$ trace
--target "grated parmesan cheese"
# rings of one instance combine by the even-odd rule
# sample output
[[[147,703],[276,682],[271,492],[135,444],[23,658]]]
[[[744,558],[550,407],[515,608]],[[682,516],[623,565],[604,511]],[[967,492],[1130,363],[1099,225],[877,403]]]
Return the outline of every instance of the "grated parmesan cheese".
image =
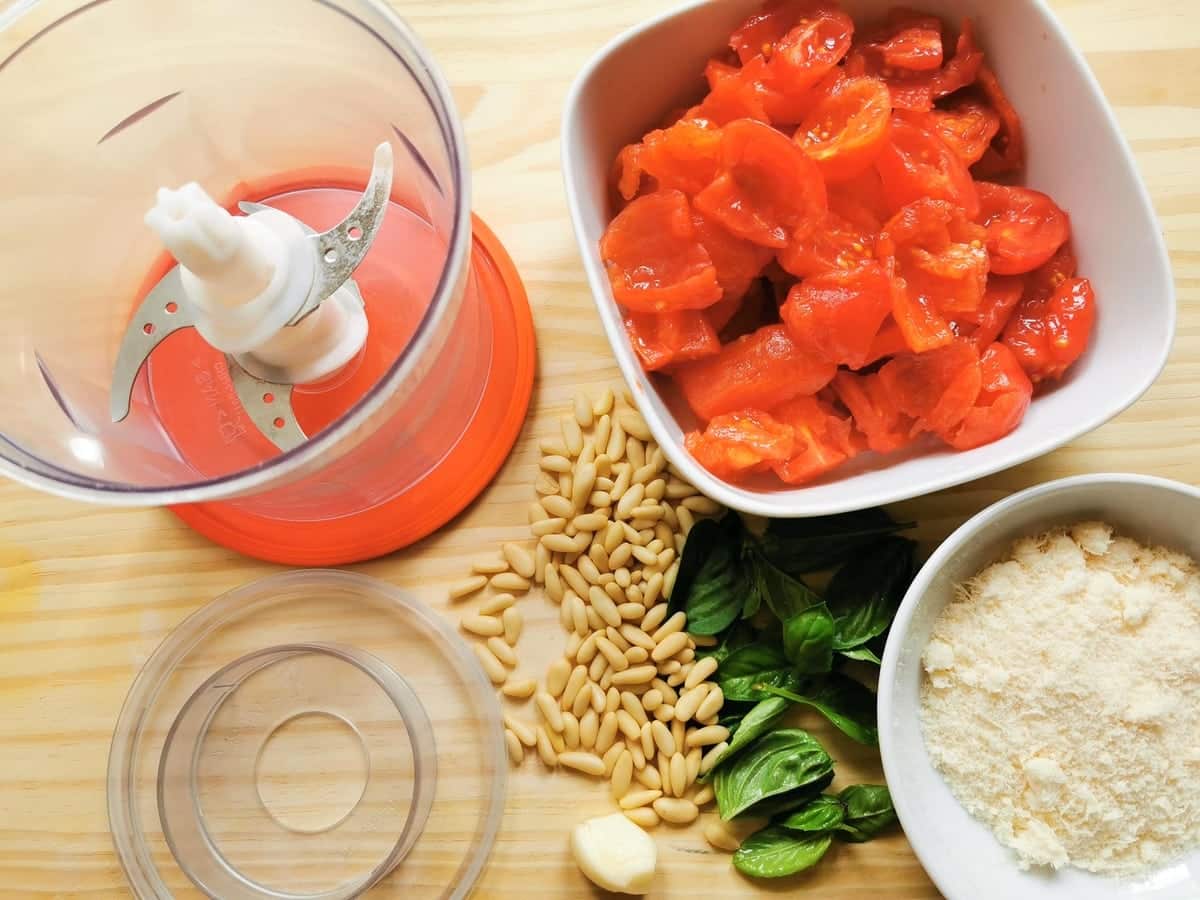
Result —
[[[989,826],[1002,843],[1014,850],[1021,865],[1072,866],[1105,875],[1130,876],[1164,865],[1200,843],[1200,567],[1183,555],[1114,536],[1110,525],[1089,522],[1015,542],[1008,555],[963,585],[939,617],[923,656],[922,725],[931,758],[966,811]]]

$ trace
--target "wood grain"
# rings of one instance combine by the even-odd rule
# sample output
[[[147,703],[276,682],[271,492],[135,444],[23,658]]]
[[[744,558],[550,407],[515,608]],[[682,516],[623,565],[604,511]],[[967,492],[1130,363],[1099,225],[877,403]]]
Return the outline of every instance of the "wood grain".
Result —
[[[275,570],[206,543],[163,510],[122,511],[79,505],[4,482],[0,492],[0,895],[15,897],[108,897],[126,892],[106,827],[104,773],[112,727],[129,683],[149,653],[185,616],[219,593]],[[616,369],[596,318],[573,243],[558,168],[558,131],[563,99],[573,75],[594,50],[621,30],[670,5],[669,0],[397,0],[396,6],[429,46],[455,89],[471,146],[476,209],[502,237],[526,279],[538,327],[541,366],[532,411],[513,456],[489,491],[453,525],[411,550],[355,568],[411,590],[445,609],[445,585],[465,572],[469,559],[498,542],[522,537],[539,436],[550,433],[574,392],[616,382]],[[1052,4],[1097,71],[1154,196],[1175,266],[1180,305],[1178,338],[1167,370],[1145,398],[1120,418],[1054,454],[1000,475],[903,505],[902,512],[921,521],[921,539],[934,543],[973,512],[1017,489],[1071,473],[1120,469],[1200,482],[1200,231],[1200,6],[1189,0],[1055,0]],[[604,790],[572,775],[546,776],[529,760],[511,780],[504,828],[478,892],[479,897],[579,897],[590,891],[567,858],[566,833],[579,818],[610,809]],[[868,845],[842,848],[809,876],[774,890],[800,889],[823,900],[884,895],[895,900],[937,897],[900,834]],[[711,853],[694,828],[658,831],[662,875],[654,897],[745,896],[753,891],[721,854]],[[562,642],[551,606],[533,595],[522,603],[530,623],[522,641],[523,667],[534,675]],[[834,740],[846,774],[878,778],[877,762]]]

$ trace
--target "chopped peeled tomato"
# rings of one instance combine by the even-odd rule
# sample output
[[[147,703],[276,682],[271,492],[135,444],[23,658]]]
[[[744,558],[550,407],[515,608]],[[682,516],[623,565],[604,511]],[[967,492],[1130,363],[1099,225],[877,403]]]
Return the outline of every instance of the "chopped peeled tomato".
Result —
[[[712,418],[703,432],[690,432],[685,439],[685,447],[701,465],[720,477],[730,480],[736,480],[761,469],[763,465],[785,461],[792,457],[796,434],[792,427],[759,410],[747,409]]]
[[[696,208],[738,236],[766,247],[783,248],[793,231],[808,219],[823,215],[827,208],[825,187],[817,166],[796,143],[766,124],[750,119],[740,119],[725,126],[721,144],[721,170],[715,180],[695,197]]]
[[[1001,439],[1020,424],[1038,382],[1061,378],[1087,349],[1097,313],[1092,285],[1077,272],[1068,213],[1038,190],[976,180],[1023,170],[1026,149],[1020,119],[966,20],[956,33],[938,17],[898,6],[859,33],[835,0],[770,0],[733,31],[729,51],[709,61],[704,73],[709,91],[694,105],[672,111],[659,126],[620,151],[612,172],[617,210],[601,242],[601,254],[641,365],[671,379],[702,424],[686,441],[699,461],[723,479],[771,476],[786,484],[807,484],[861,452],[893,453],[927,433],[962,451]]]
[[[673,364],[714,356],[721,351],[716,331],[704,311],[684,310],[678,312],[658,313],[627,313],[624,322],[630,340],[644,368],[648,371],[657,371]]]
[[[681,366],[674,375],[687,401],[700,419],[707,421],[719,415],[743,409],[769,409],[800,395],[815,393],[828,384],[836,372],[836,365],[800,348],[781,324],[763,327],[724,346],[718,355]]]
[[[772,415],[779,421],[791,427],[794,434],[794,449],[787,459],[774,462],[772,467],[781,480],[794,485],[804,484],[832,470],[865,449],[865,441],[857,433],[849,416],[839,414],[833,406],[814,396],[802,396],[794,399],[772,410]]]
[[[661,312],[685,309],[702,309],[720,300],[722,293],[711,258],[697,237],[688,200],[682,192],[666,190],[638,197],[615,217],[602,238],[600,247],[616,301],[636,312]]]

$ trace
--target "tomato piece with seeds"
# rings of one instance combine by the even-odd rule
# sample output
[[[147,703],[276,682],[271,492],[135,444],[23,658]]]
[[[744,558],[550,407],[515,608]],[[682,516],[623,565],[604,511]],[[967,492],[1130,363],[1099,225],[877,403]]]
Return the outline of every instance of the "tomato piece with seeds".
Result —
[[[879,79],[865,77],[842,80],[829,90],[801,124],[795,137],[805,151],[817,164],[827,183],[849,180],[871,166],[887,141],[891,125],[890,97],[886,85]]]
[[[783,321],[798,346],[835,364],[858,368],[869,362],[875,337],[892,310],[891,283],[879,265],[875,264],[848,271],[832,271],[806,279],[792,288],[781,311]]]
[[[799,15],[793,27],[774,43],[768,64],[771,86],[791,96],[797,96],[810,89],[832,72],[850,49],[854,28],[851,18],[833,3],[815,3]]]
[[[646,371],[657,371],[674,364],[717,355],[720,350],[720,343],[715,330],[703,312],[695,310],[684,310],[679,312],[655,313],[627,313],[624,322],[631,343]]]
[[[1025,142],[1021,120],[994,71],[988,65],[982,65],[978,73],[977,81],[979,88],[992,108],[996,110],[1000,120],[1000,129],[992,145],[975,167],[975,174],[983,179],[1022,171],[1025,164]]]
[[[752,281],[759,276],[772,258],[771,250],[732,234],[721,224],[694,210],[693,217],[697,238],[708,253],[716,270],[717,279],[723,291],[722,302],[732,297],[741,298],[749,288]]]
[[[703,432],[691,432],[685,438],[685,447],[700,464],[717,476],[729,480],[738,480],[760,469],[763,465],[787,460],[793,453],[795,441],[793,428],[760,410],[747,409],[712,418]]]
[[[660,189],[679,190],[688,194],[698,193],[714,179],[719,168],[721,130],[706,120],[684,119],[667,128],[653,131],[645,136],[638,159],[639,167],[656,180]]]
[[[643,149],[642,144],[631,144],[624,147],[619,153],[615,162],[614,171],[614,180],[618,193],[623,200],[630,201],[640,192],[644,170],[641,164]]]
[[[773,417],[792,428],[794,435],[794,449],[787,459],[773,463],[772,468],[783,482],[795,485],[805,484],[841,465],[865,448],[865,441],[856,432],[850,418],[837,412],[832,405],[814,396],[801,396],[771,410]]]
[[[943,109],[935,109],[928,113],[925,127],[943,140],[966,166],[972,166],[984,156],[1001,127],[1000,117],[990,105],[976,98],[967,97],[956,101]]]
[[[979,182],[977,186],[981,203],[980,221],[987,230],[987,244],[993,272],[1004,275],[1015,275],[1029,272],[1048,262],[1070,237],[1070,223],[1068,215],[1046,194],[1026,188]]]
[[[836,372],[836,365],[805,351],[794,342],[782,324],[763,327],[724,346],[717,356],[680,367],[676,374],[677,381],[690,406],[702,420],[707,421],[718,415],[748,408],[768,409],[802,394],[813,394],[828,384]]]
[[[847,270],[857,268],[870,262],[874,254],[874,234],[853,224],[832,212],[828,212],[823,218],[806,224],[796,231],[786,247],[778,252],[777,261],[787,272],[802,279],[832,270]]]
[[[898,208],[891,206],[884,194],[882,182],[877,170],[873,167],[866,170],[854,179],[828,186],[828,204],[831,211],[866,232],[877,233]]]
[[[890,204],[896,209],[923,198],[942,200],[962,208],[970,220],[979,215],[980,203],[975,184],[967,167],[945,142],[919,125],[902,117],[896,117],[892,123],[890,137],[874,164],[881,178],[884,194]]]
[[[983,301],[974,313],[959,317],[956,321],[961,335],[966,337],[982,352],[999,338],[1025,292],[1025,280],[1021,277],[992,275],[988,279]]]
[[[900,355],[883,366],[878,373],[883,386],[895,407],[912,420],[914,433],[924,431],[942,434],[960,423],[976,403],[981,387],[980,357],[974,346],[966,341],[955,341],[948,345],[925,353]]]
[[[944,63],[943,26],[940,18],[897,6],[888,12],[885,23],[859,34],[855,41],[855,51],[872,60],[878,67],[920,72],[937,71]]]
[[[659,312],[707,307],[718,301],[722,293],[711,258],[698,239],[687,197],[679,191],[657,191],[634,200],[612,220],[601,240],[600,248],[617,302],[636,312]]]
[[[695,198],[696,208],[735,234],[755,243],[774,248],[786,247],[790,234],[805,220],[823,215],[827,207],[826,188],[816,165],[797,144],[770,126],[751,119],[740,119],[725,126],[721,144],[722,169],[716,179]]]
[[[877,374],[858,375],[842,370],[834,379],[833,388],[839,400],[850,412],[856,429],[864,438],[870,450],[880,453],[888,453],[903,448],[912,442],[914,433],[912,420],[897,407]]]
[[[1004,331],[1003,341],[1014,353],[1033,383],[1060,379],[1087,348],[1095,319],[1095,296],[1090,282],[1084,278],[1070,278],[1062,281],[1050,295],[1033,294],[1020,303]]]
[[[873,340],[862,368],[882,360],[910,350],[903,332],[897,324],[893,317],[888,316]]]
[[[889,87],[893,108],[918,112],[928,112],[933,108],[934,102],[972,84],[983,66],[984,54],[975,42],[973,26],[970,20],[964,20],[954,54],[941,68],[934,71],[915,71],[886,64],[878,53],[873,53],[868,47],[856,47],[845,65],[849,75],[870,75],[883,78]]]
[[[765,106],[767,92],[762,83],[750,68],[739,68],[717,60],[712,60],[706,65],[705,76],[709,86],[709,92],[698,108],[699,114],[722,126],[734,121],[745,118],[768,122],[768,117]]]
[[[963,420],[940,435],[948,444],[958,450],[968,450],[996,441],[1015,430],[1023,419],[1031,402],[1033,385],[1010,348],[996,342],[986,348],[980,360],[981,388],[976,402]]]

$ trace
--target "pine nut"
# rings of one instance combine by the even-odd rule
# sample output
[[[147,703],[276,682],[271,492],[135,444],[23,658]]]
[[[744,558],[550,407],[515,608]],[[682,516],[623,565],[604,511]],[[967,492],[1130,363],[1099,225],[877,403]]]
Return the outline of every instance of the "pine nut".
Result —
[[[581,450],[576,460],[576,465],[587,464],[593,464],[596,454],[594,444],[585,440]]]
[[[674,614],[655,631],[651,635],[656,644],[660,643],[669,635],[678,632],[682,632],[686,624],[686,614],[681,611]]]
[[[675,753],[677,748],[670,731],[664,723],[657,720],[651,724],[651,731],[654,741],[660,752],[669,757]]]
[[[588,557],[601,574],[600,583],[604,583],[608,580],[615,580],[611,575],[606,580],[603,575],[610,574],[611,570],[608,554],[603,547],[603,530],[596,532],[591,546],[588,551]]]
[[[605,712],[614,712],[620,708],[620,693],[617,688],[610,687],[605,689],[606,693]]]
[[[612,422],[611,429],[605,449],[605,454],[615,463],[621,461],[625,451],[626,435],[618,417],[617,421]]]
[[[645,485],[652,481],[657,473],[653,465],[646,463],[636,468],[631,477],[632,483]]]
[[[573,403],[573,414],[578,425],[582,428],[586,428],[591,427],[594,415],[592,405],[584,393],[580,392],[575,395]]]
[[[612,562],[613,554],[624,541],[624,533],[619,522],[611,521],[606,526],[603,539],[603,548],[609,556],[609,560],[610,568],[614,569],[619,567]]]
[[[590,685],[589,691],[591,695],[590,704],[591,708],[596,712],[599,717],[605,710],[606,702],[605,692],[600,689],[599,685],[593,682]]]
[[[584,665],[589,665],[595,657],[597,650],[597,645],[598,633],[591,633],[583,641],[574,657],[577,663]]]
[[[506,666],[514,669],[519,661],[512,647],[501,638],[497,637],[491,637],[486,641],[489,650]]]
[[[662,662],[674,656],[686,647],[688,638],[685,632],[677,631],[669,634],[660,641],[651,653],[651,658],[656,662]]]
[[[490,557],[482,557],[473,561],[471,565],[471,570],[473,574],[482,575],[493,575],[507,570],[509,566],[506,561]]]
[[[626,520],[630,518],[634,510],[640,506],[644,497],[644,485],[633,484],[621,496],[614,513],[618,520]]]
[[[620,626],[622,619],[612,598],[602,589],[593,585],[587,593],[591,606],[605,623],[614,627]]]
[[[588,505],[599,510],[611,507],[612,503],[611,497],[607,492],[600,490],[593,490],[588,499]]]
[[[659,553],[657,559],[657,567],[664,570],[668,569],[675,560],[676,554],[674,547],[668,547]],[[664,580],[665,582],[665,573]]]
[[[632,513],[632,518],[638,520],[656,522],[662,519],[664,515],[663,507],[656,505],[650,506],[644,504],[633,508]],[[643,487],[643,495],[645,490]]]
[[[677,506],[675,509],[679,524],[680,530],[685,537],[689,534],[695,524],[695,520],[694,515],[691,510],[683,506]]]
[[[662,625],[667,616],[669,609],[668,604],[660,604],[649,608],[640,625],[641,630],[650,636],[651,642],[656,645],[658,640],[653,637],[655,629]],[[686,620],[686,613],[683,618]]]
[[[527,699],[533,695],[536,689],[536,682],[531,679],[522,679],[514,681],[512,680],[507,681],[501,688],[501,693],[510,698],[515,699]]]
[[[676,752],[670,759],[669,767],[672,790],[673,794],[678,797],[682,797],[688,786],[687,775],[687,765],[683,754]]]
[[[639,603],[628,601],[623,591],[619,593],[623,602],[617,604],[617,613],[624,622],[639,621],[644,616],[645,608]]]
[[[494,616],[471,615],[465,617],[460,621],[460,625],[465,631],[481,637],[497,636],[503,634],[503,625],[502,620]]]
[[[563,599],[564,593],[563,587],[556,568],[553,563],[548,563],[544,569],[544,580],[546,588],[546,592],[555,603],[561,604]],[[539,544],[539,547],[544,547],[544,544]]]
[[[696,711],[696,718],[703,720],[708,719],[713,716],[717,715],[724,705],[724,696],[720,686],[713,686],[705,698]]]
[[[623,671],[629,668],[629,663],[622,652],[606,637],[601,636],[597,638],[596,646],[599,651],[607,660],[614,670],[619,671]]]
[[[524,579],[531,579],[535,572],[535,564],[532,555],[523,547],[514,543],[504,543],[501,548],[505,559],[517,575]],[[497,577],[505,573],[497,573]]]
[[[568,709],[572,707],[579,693],[587,682],[587,669],[582,665],[577,665],[572,670],[566,682],[561,700],[563,708]]]
[[[632,647],[624,652],[624,654],[627,661],[632,665],[639,665],[649,660],[649,654],[643,647]]]
[[[609,553],[609,566],[615,569],[620,569],[626,567],[633,555],[634,546],[627,542],[622,542],[614,551]]]
[[[519,765],[523,762],[524,756],[524,750],[516,735],[512,731],[505,729],[504,736],[506,748],[511,761],[515,765]]]
[[[613,571],[615,583],[623,590],[628,588],[632,583],[629,570],[625,566],[615,567]],[[610,568],[612,565],[611,556],[609,562]]]
[[[564,565],[559,568],[559,573],[570,588],[582,597],[587,595],[589,586],[585,578],[573,567]]]
[[[658,524],[669,528],[672,532],[671,544],[675,546],[675,533],[677,533],[679,528],[679,522],[677,514],[674,507],[669,504],[664,504],[664,514],[663,518]],[[676,547],[677,551],[680,548]]]
[[[483,575],[476,575],[463,580],[451,586],[449,590],[449,598],[451,601],[462,599],[475,593],[482,589],[488,582],[488,578]]]
[[[560,754],[558,758],[559,764],[588,775],[598,777],[604,775],[605,765],[601,758],[594,754],[581,751],[573,751]]]
[[[715,791],[712,785],[705,785],[691,798],[693,803],[702,808],[715,800]]]
[[[682,507],[689,509],[695,513],[703,515],[713,516],[717,514],[721,511],[721,506],[707,497],[697,495],[684,498],[681,502]]]
[[[584,509],[588,498],[594,490],[595,481],[598,476],[596,466],[591,462],[583,462],[576,465],[573,475],[573,481],[571,498],[575,509],[580,510]]]
[[[680,720],[686,722],[694,718],[701,704],[706,700],[710,685],[704,683],[689,691],[684,691],[675,707],[675,717]]]
[[[578,693],[571,707],[571,711],[577,718],[581,718],[586,712],[590,708],[592,692],[590,683],[583,687]]]
[[[644,601],[642,589],[638,584],[631,584],[631,586],[625,590],[626,602],[635,603],[644,607]],[[642,572],[638,571],[633,574],[640,576]]]
[[[642,705],[646,711],[651,712],[663,704],[663,694],[657,689],[652,689],[642,696]]]
[[[659,797],[652,805],[656,813],[665,821],[672,824],[685,825],[694,821],[699,816],[699,811],[695,804],[690,801],[679,798]]]
[[[685,748],[686,728],[686,723],[676,717],[671,723],[671,728],[672,736],[678,748],[682,750],[691,748]]]
[[[622,692],[620,699],[622,709],[628,713],[635,721],[639,727],[647,723],[647,718],[639,698],[633,694],[628,692]]]
[[[610,415],[606,414],[602,414],[596,422],[593,437],[594,445],[598,448],[607,448],[612,428],[612,423]]]
[[[679,698],[675,690],[661,679],[656,679],[652,682],[652,686],[663,694],[664,703],[673,705],[677,703]]]
[[[650,805],[662,797],[662,791],[658,789],[646,789],[626,793],[617,801],[622,810],[630,810]]]
[[[508,590],[508,592],[522,594],[529,589],[529,580],[513,572],[500,572],[500,575],[492,575],[492,587],[498,590]],[[529,559],[529,565],[533,566],[533,560]]]
[[[686,688],[690,689],[709,679],[716,671],[718,667],[717,660],[713,657],[707,657],[697,662],[689,673],[684,683]]]
[[[644,757],[651,760],[654,756],[656,751],[656,745],[654,739],[652,723],[646,722],[641,728],[639,743],[639,747]]]
[[[640,738],[641,728],[635,719],[624,709],[619,709],[616,714],[618,728],[625,737],[631,741],[635,741]]]
[[[523,626],[523,617],[518,609],[514,607],[509,607],[503,611],[501,618],[504,640],[511,646],[515,646],[519,639]]]
[[[619,470],[612,487],[609,492],[614,501],[619,502],[626,494],[630,488],[632,475],[631,470],[626,467]]]
[[[538,537],[542,538],[542,543],[546,544],[549,550],[555,550],[555,547],[545,540],[546,536],[556,535],[560,535],[567,524],[567,519],[563,517],[555,517],[553,518],[545,519],[531,525],[530,529],[532,534]]]
[[[706,726],[691,732],[687,735],[685,743],[688,748],[715,745],[727,740],[729,736],[729,730],[723,726],[715,725],[713,726]]]
[[[570,711],[562,712],[563,724],[563,735],[565,744],[569,750],[575,750],[579,748],[580,744],[580,735],[579,722],[575,715]]]
[[[577,594],[572,593],[568,594],[563,606],[569,610],[573,627],[577,634],[584,635],[588,633],[588,622],[586,612],[586,607],[583,601]]]
[[[556,755],[565,751],[566,747],[561,734],[550,729],[544,728],[547,734],[548,739],[553,748]]]
[[[564,417],[560,422],[563,439],[569,454],[574,457],[579,455],[583,448],[584,441],[581,429],[573,417]]]
[[[625,640],[632,645],[651,652],[656,646],[652,639],[642,628],[630,623],[625,623],[620,626],[619,632]],[[643,617],[642,622],[646,619]]]
[[[660,664],[658,668],[660,674],[667,676],[673,676],[681,670],[682,665],[678,660],[672,659]],[[682,685],[683,677],[676,679],[668,678],[668,683],[674,686]]]
[[[724,828],[719,819],[708,822],[704,827],[703,836],[707,842],[716,849],[732,853],[740,848],[741,842]]]
[[[504,666],[488,648],[481,644],[474,644],[473,649],[477,658],[488,677],[495,685],[502,685],[507,679],[507,670]]]
[[[633,762],[631,754],[625,749],[618,757],[613,769],[611,781],[611,790],[613,798],[618,801],[628,793],[632,782],[633,770]]]
[[[648,608],[654,605],[657,601],[661,593],[664,581],[662,573],[655,572],[654,574],[650,575],[645,584],[643,591],[643,602]],[[681,631],[685,624],[681,624],[678,629]],[[686,616],[682,621],[686,624]],[[656,641],[662,638],[655,637]],[[683,615],[682,612],[677,615]]]
[[[535,728],[511,716],[506,714],[503,718],[506,729],[515,735],[523,746],[531,748],[535,746],[536,742],[536,733]]]
[[[570,631],[564,649],[564,654],[568,660],[573,660],[583,640],[579,634],[570,629],[570,624],[563,626]]]
[[[619,687],[648,683],[657,675],[657,671],[653,665],[634,666],[622,672],[614,673],[612,680],[613,684]]]
[[[548,693],[541,691],[535,694],[535,705],[542,716],[547,726],[553,731],[561,734],[564,727],[563,717],[558,705]]]
[[[603,754],[612,746],[615,740],[618,728],[616,713],[606,711],[601,718],[595,741],[595,750]]]
[[[661,791],[663,787],[662,781],[657,769],[653,766],[645,764],[647,761],[643,755],[643,763],[641,767],[636,767],[636,753],[635,755],[635,779],[647,789]],[[640,746],[636,752],[641,753]]]
[[[543,471],[538,474],[535,483],[535,490],[540,495],[552,495],[557,493],[559,489],[559,483],[556,477],[547,472]]]
[[[527,505],[527,522],[531,525],[550,517],[540,502],[533,502]],[[539,473],[539,479],[544,473]],[[485,573],[488,574],[496,574],[494,573]]]
[[[699,770],[699,774],[703,775],[708,773],[720,759],[728,748],[728,742],[722,741],[709,749],[702,758]]]
[[[579,734],[580,744],[584,749],[593,750],[598,732],[599,720],[595,711],[589,708],[579,720]]]
[[[619,758],[621,753],[625,749],[623,743],[617,742],[610,747],[602,756],[602,761],[605,767],[604,771],[605,777],[610,777],[615,767],[616,762]]]
[[[656,758],[656,764],[663,787],[664,794],[668,796],[673,796],[673,790],[670,769],[670,758],[660,752]]]
[[[543,455],[556,455],[565,456],[569,453],[566,444],[559,438],[550,437],[539,440],[539,448]]]
[[[674,720],[675,716],[675,708],[672,704],[664,703],[658,706],[653,712],[656,719],[661,722],[668,723]]]
[[[554,768],[557,764],[557,753],[554,748],[544,726],[538,726],[536,733],[536,747],[538,754],[542,761],[547,767]]]
[[[611,669],[606,658],[599,653],[593,660],[588,669],[588,675],[591,680],[598,683],[603,684],[605,675],[611,677]]]
[[[500,593],[484,601],[479,610],[479,614],[487,616],[493,616],[501,614],[505,610],[514,605],[516,599],[513,595],[506,593]]]
[[[642,415],[634,409],[623,409],[617,413],[617,421],[626,432],[643,441],[651,441],[653,437]]]
[[[606,626],[605,631],[605,635],[619,650],[623,652],[629,649],[630,645],[621,634],[619,630],[611,626]]]
[[[686,647],[673,657],[680,662],[682,666],[690,667],[683,671],[685,678],[695,657],[695,650],[691,647]]]
[[[543,456],[540,461],[540,468],[544,471],[558,474],[570,472],[572,468],[572,463],[566,456],[555,454]]]
[[[609,414],[613,409],[615,398],[611,388],[606,388],[594,402],[593,407],[593,414],[598,417]]]
[[[662,478],[657,478],[647,484],[645,494],[646,498],[660,501],[664,499],[666,484]]]
[[[567,519],[571,519],[575,514],[575,509],[572,505],[569,499],[555,493],[554,495],[543,497],[541,503],[545,510],[551,517]]]
[[[660,818],[656,812],[650,807],[640,807],[632,810],[625,811],[624,815],[634,823],[644,830],[648,830],[657,827],[660,823]]]
[[[560,657],[550,664],[546,673],[546,691],[553,698],[561,698],[571,672],[572,668],[568,660]]]

